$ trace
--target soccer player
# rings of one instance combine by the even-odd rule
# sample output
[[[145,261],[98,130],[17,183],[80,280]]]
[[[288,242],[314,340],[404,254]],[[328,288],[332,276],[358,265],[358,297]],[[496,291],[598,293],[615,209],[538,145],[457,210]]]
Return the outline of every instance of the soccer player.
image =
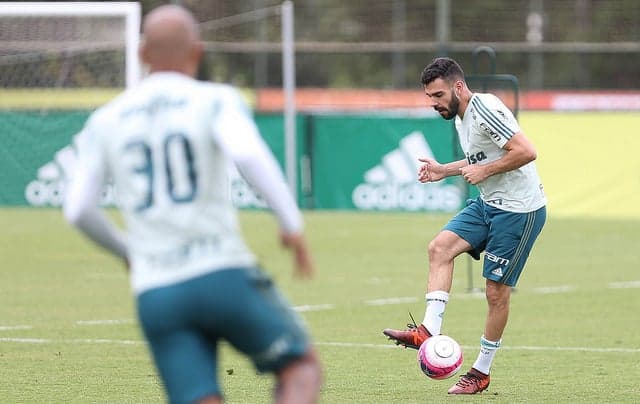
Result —
[[[454,119],[460,143],[466,157],[461,160],[442,164],[430,158],[419,159],[423,163],[418,172],[418,180],[422,183],[438,181],[446,177],[460,175],[469,183],[479,188],[480,196],[469,202],[428,245],[429,268],[424,319],[420,325],[411,324],[407,330],[384,329],[383,334],[403,346],[417,349],[430,336],[440,334],[445,309],[451,288],[455,257],[467,252],[477,261],[484,250],[483,276],[486,280],[486,296],[488,310],[483,334],[480,339],[480,352],[470,370],[449,390],[448,394],[473,394],[483,391],[489,386],[491,365],[497,349],[501,346],[503,332],[507,324],[511,290],[516,284],[535,241],[546,220],[546,200],[534,161],[537,156],[535,148],[522,131],[510,110],[493,94],[472,93],[465,82],[464,74],[458,63],[449,58],[437,58],[422,71],[421,82],[429,104],[446,120]]]
[[[321,384],[321,366],[301,320],[284,301],[268,276],[258,268],[255,258],[242,239],[236,213],[230,199],[228,166],[233,162],[247,180],[262,194],[277,218],[281,232],[281,243],[293,251],[296,274],[305,278],[313,274],[313,261],[305,240],[302,216],[287,187],[280,169],[258,132],[249,110],[236,89],[226,85],[195,81],[195,77],[203,52],[196,21],[183,7],[169,5],[156,8],[144,18],[140,57],[151,73],[138,86],[127,91],[91,115],[79,138],[79,161],[76,175],[66,197],[64,212],[66,219],[94,241],[128,263],[139,319],[170,402],[175,403],[222,403],[222,392],[217,380],[218,341],[224,340],[249,357],[260,372],[272,372],[276,375],[275,403],[312,403],[317,401]],[[98,206],[101,192],[109,178],[113,181],[120,209],[126,223],[126,233],[117,229]]]

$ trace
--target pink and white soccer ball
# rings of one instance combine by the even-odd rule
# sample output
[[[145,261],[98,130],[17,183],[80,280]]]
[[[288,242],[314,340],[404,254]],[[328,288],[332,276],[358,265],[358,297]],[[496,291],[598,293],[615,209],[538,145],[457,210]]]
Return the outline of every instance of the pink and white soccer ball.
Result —
[[[421,369],[429,378],[439,380],[448,378],[456,374],[462,366],[463,358],[463,354],[460,345],[451,337],[444,335],[437,335],[429,338],[421,345],[418,351],[417,359]]]

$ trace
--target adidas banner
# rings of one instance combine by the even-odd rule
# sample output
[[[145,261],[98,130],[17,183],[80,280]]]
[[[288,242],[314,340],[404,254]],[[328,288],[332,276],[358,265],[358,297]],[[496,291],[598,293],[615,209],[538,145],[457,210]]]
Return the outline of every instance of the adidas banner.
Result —
[[[431,115],[416,117],[373,115],[310,115],[297,116],[298,194],[300,207],[310,209],[328,209],[398,211],[457,211],[467,196],[467,186],[457,177],[430,184],[417,183],[418,157],[431,156],[442,162],[447,162],[460,157],[452,123]],[[0,205],[19,205],[57,207],[62,204],[64,185],[72,174],[75,161],[74,135],[79,132],[88,116],[90,111],[65,111],[41,113],[37,111],[2,111],[0,115],[2,146],[0,150],[0,168],[4,174],[0,179]],[[265,140],[282,166],[284,159],[283,119],[281,114],[257,114],[256,122]],[[231,181],[232,195],[237,206],[245,208],[263,208],[265,204],[235,171]],[[114,192],[108,188],[103,195],[103,204],[108,205],[114,204]]]
[[[0,178],[0,206],[17,206],[58,207],[62,204],[65,184],[73,174],[76,157],[76,147],[73,142],[75,136],[82,128],[91,111],[0,111],[0,139],[2,143],[0,150],[0,169],[3,174]],[[283,120],[281,115],[264,115],[257,118],[257,123],[264,135],[266,141],[280,162],[284,160]],[[237,171],[233,170],[230,184],[235,203],[241,207],[264,207],[265,203],[252,190],[241,177]],[[115,202],[114,191],[108,187],[103,194],[103,205],[108,206]]]
[[[80,131],[89,115],[90,111],[1,111],[0,116],[0,136],[2,144],[0,148],[0,169],[3,174],[0,178],[0,205],[59,206],[62,201],[64,180],[75,160],[75,151],[69,144],[73,135]]]
[[[466,197],[467,186],[457,178],[450,178],[437,183],[421,184],[417,181],[417,172],[420,165],[419,157],[432,157],[443,162],[448,162],[459,157],[457,138],[451,122],[432,115],[415,117],[374,115],[368,116],[349,115],[310,116],[311,123],[306,126],[311,133],[308,147],[311,163],[311,174],[313,194],[310,207],[321,209],[348,209],[390,211],[455,211],[459,209]]]

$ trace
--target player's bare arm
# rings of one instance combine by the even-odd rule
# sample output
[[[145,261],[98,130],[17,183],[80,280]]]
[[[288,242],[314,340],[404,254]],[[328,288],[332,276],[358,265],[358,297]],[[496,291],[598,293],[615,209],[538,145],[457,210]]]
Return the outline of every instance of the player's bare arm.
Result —
[[[444,164],[442,164],[431,158],[421,158],[418,160],[424,163],[419,169],[418,174],[418,180],[422,183],[431,182],[435,182],[447,177],[456,175],[460,175],[460,169],[468,164],[467,160],[465,159]]]
[[[478,184],[493,175],[510,171],[518,168],[536,159],[537,154],[534,146],[521,131],[515,135],[505,144],[503,148],[507,153],[501,158],[485,165],[475,164],[468,165],[460,168],[460,173],[467,182],[473,185]]]

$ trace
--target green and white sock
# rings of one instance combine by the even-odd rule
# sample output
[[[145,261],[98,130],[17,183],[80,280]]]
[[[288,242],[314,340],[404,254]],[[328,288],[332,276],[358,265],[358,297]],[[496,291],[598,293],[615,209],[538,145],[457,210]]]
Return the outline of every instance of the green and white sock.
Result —
[[[491,365],[496,352],[501,345],[502,339],[498,341],[490,341],[486,339],[483,334],[480,340],[480,351],[478,356],[474,364],[473,363],[473,368],[483,373],[488,375],[490,372]]]

